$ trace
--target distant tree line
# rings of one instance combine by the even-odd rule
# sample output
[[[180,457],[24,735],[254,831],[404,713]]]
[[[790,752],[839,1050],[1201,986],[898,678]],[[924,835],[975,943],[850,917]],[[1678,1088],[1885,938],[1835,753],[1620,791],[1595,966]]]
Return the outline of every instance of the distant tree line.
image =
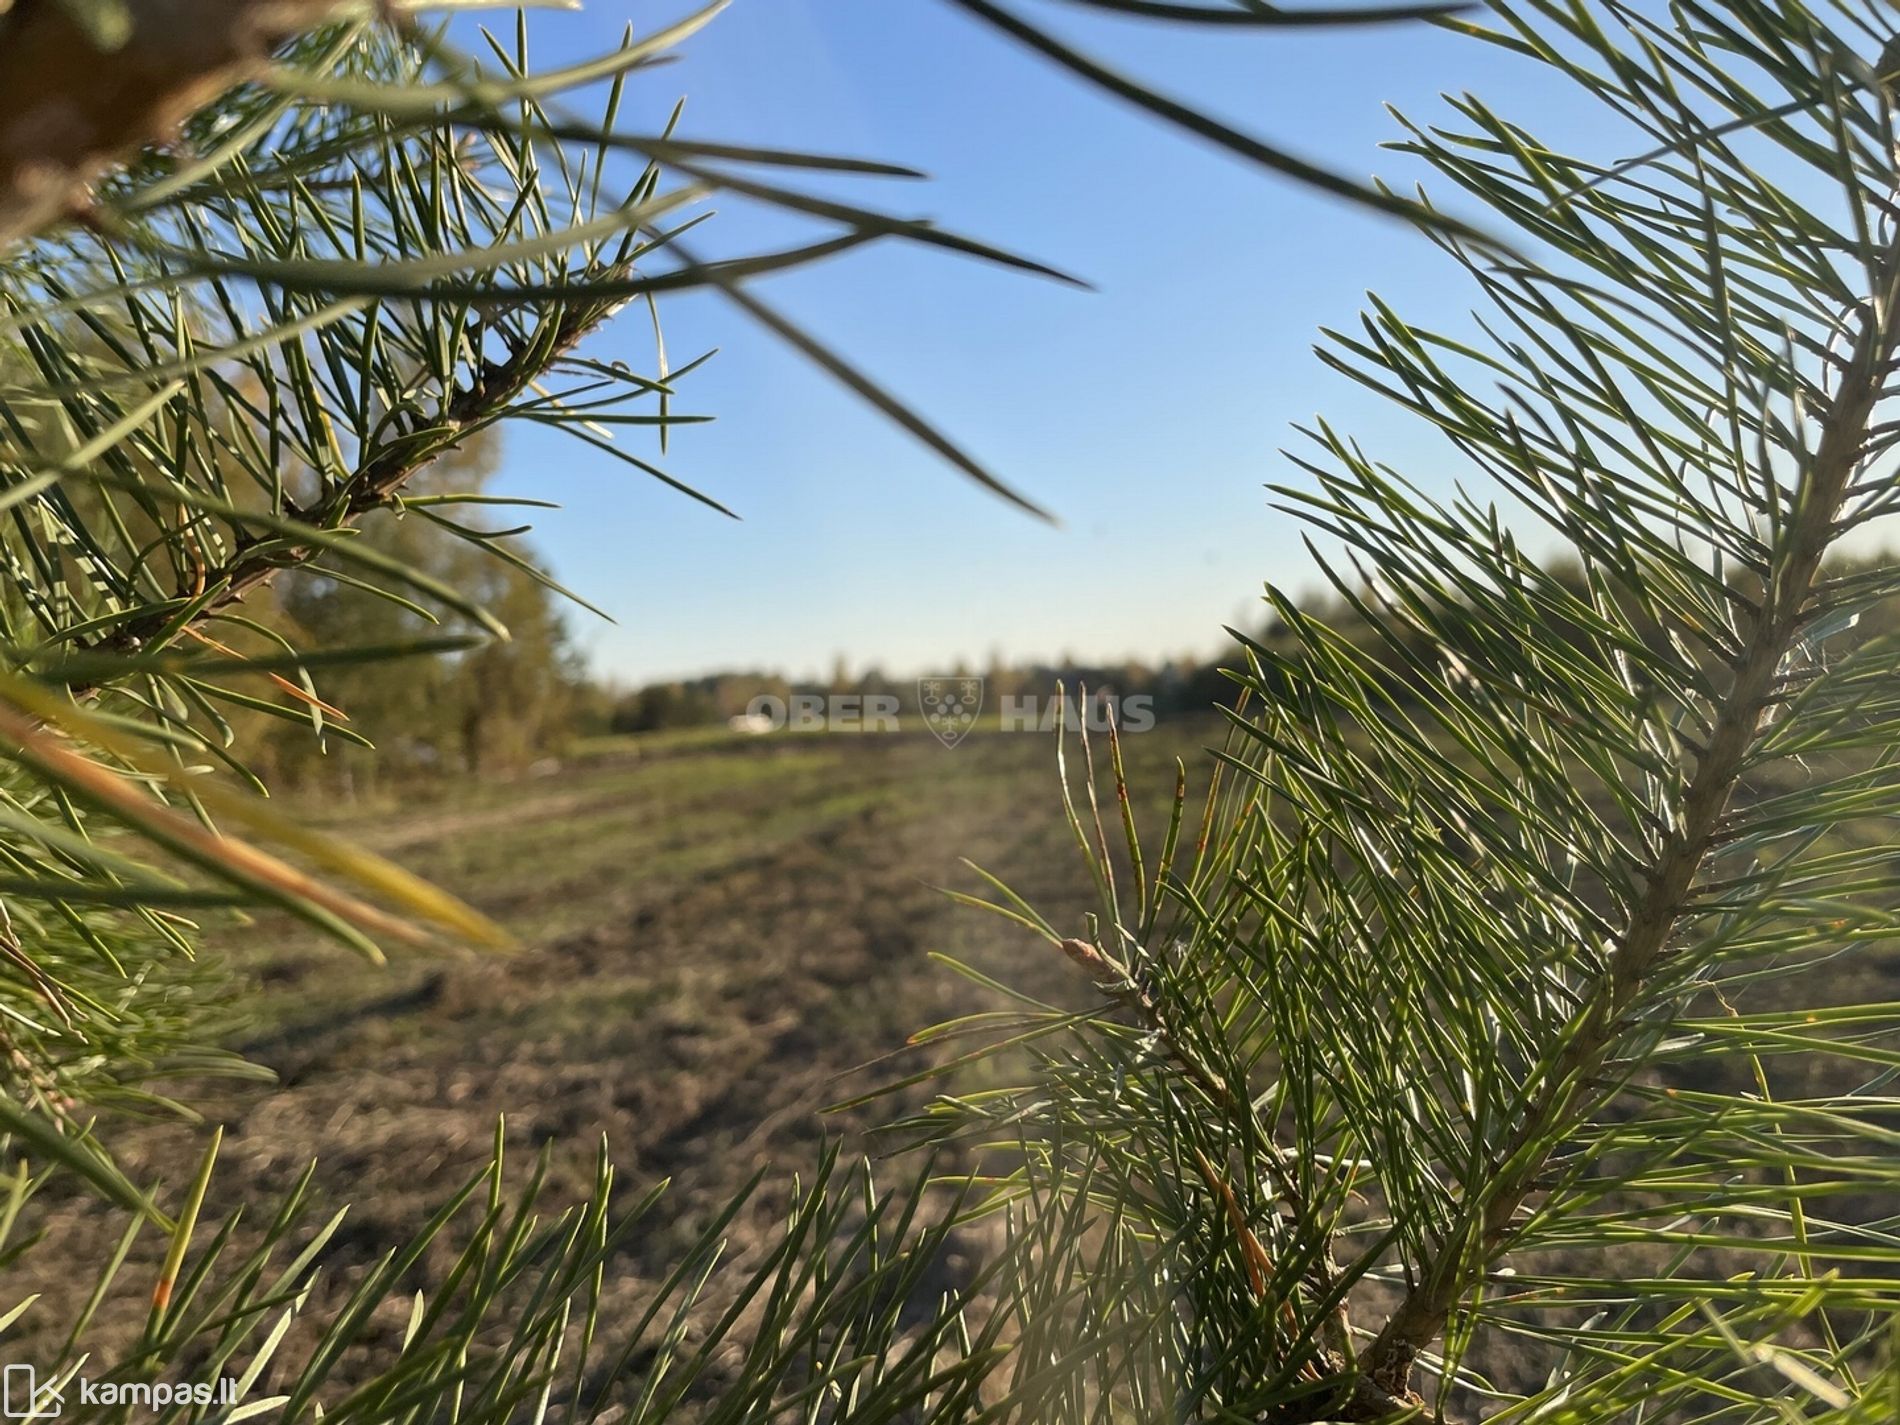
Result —
[[[365,796],[395,784],[465,774],[508,777],[569,753],[576,739],[722,726],[766,698],[786,703],[803,694],[893,695],[906,712],[917,708],[917,678],[892,676],[877,666],[855,672],[840,658],[824,679],[794,679],[772,670],[733,670],[627,687],[589,673],[571,638],[557,596],[534,572],[489,558],[474,544],[418,517],[385,520],[366,534],[389,553],[467,588],[479,585],[489,606],[503,611],[512,639],[430,657],[323,670],[314,684],[324,705],[342,715],[321,739],[310,738],[307,725],[260,718],[258,770],[274,785],[341,796]],[[1276,687],[1291,677],[1290,659],[1311,657],[1291,619],[1325,625],[1337,650],[1377,673],[1378,683],[1399,706],[1415,702],[1425,686],[1458,677],[1423,631],[1394,636],[1395,621],[1377,619],[1381,593],[1372,586],[1309,601],[1301,611],[1275,610],[1222,657],[1088,662],[1067,658],[1009,665],[995,658],[981,668],[957,662],[943,672],[984,678],[986,716],[994,716],[1009,698],[1051,695],[1057,689],[1144,696],[1157,719],[1202,715],[1236,703],[1241,676]],[[259,621],[286,636],[396,645],[428,630],[427,614],[330,580],[287,580]],[[488,450],[481,448],[442,478],[461,489],[482,484],[493,465]],[[1862,637],[1900,631],[1900,611],[1881,604],[1860,616]],[[1855,558],[1834,565],[1834,578],[1851,578],[1866,562]],[[1581,582],[1580,570],[1556,571],[1564,583]],[[1578,630],[1552,628],[1573,641]]]
[[[1236,702],[1239,673],[1272,686],[1284,686],[1290,674],[1286,659],[1302,658],[1303,641],[1287,620],[1326,627],[1340,650],[1378,673],[1381,686],[1399,705],[1415,702],[1422,684],[1458,677],[1458,669],[1446,665],[1430,635],[1413,627],[1398,636],[1393,620],[1379,618],[1383,596],[1375,586],[1308,599],[1299,610],[1274,610],[1230,652],[1204,662],[1188,658],[1152,661],[1085,662],[1068,658],[1010,666],[994,659],[981,670],[960,662],[944,672],[985,679],[986,710],[993,715],[1006,697],[1052,694],[1058,683],[1073,695],[1078,689],[1148,696],[1157,718],[1204,714]],[[601,681],[581,682],[568,691],[569,731],[582,735],[633,734],[718,725],[745,713],[759,697],[788,701],[799,694],[894,694],[906,710],[916,707],[916,679],[893,678],[875,666],[854,676],[840,659],[826,680],[794,680],[772,671],[722,671],[688,679],[655,682],[629,689]],[[1863,638],[1900,630],[1900,610],[1881,604],[1861,615],[1859,631]],[[1561,616],[1547,611],[1538,614],[1565,642],[1578,643],[1582,631],[1561,625]],[[1849,578],[1870,564],[1864,557],[1835,561],[1833,577]],[[1579,593],[1585,576],[1574,562],[1552,572]]]
[[[434,467],[411,485],[413,505],[366,523],[359,539],[406,566],[477,599],[505,624],[511,636],[423,656],[355,663],[315,670],[304,705],[324,734],[313,739],[308,721],[258,715],[249,733],[255,771],[270,785],[347,797],[371,795],[392,785],[437,777],[516,775],[560,751],[574,730],[587,690],[584,663],[572,643],[559,594],[509,532],[461,515],[451,522],[426,501],[431,494],[454,490],[458,499],[478,495],[494,473],[497,442],[480,439]],[[262,632],[298,646],[402,647],[445,631],[425,598],[392,599],[367,587],[372,581],[304,575],[279,582],[251,612]]]
[[[916,708],[917,678],[894,678],[875,666],[855,675],[840,665],[824,680],[797,680],[766,671],[717,672],[690,679],[657,682],[626,690],[598,683],[580,695],[577,730],[589,734],[633,734],[721,724],[746,713],[761,698],[787,701],[805,694],[889,695],[906,710]],[[1059,683],[1073,695],[1077,689],[1147,695],[1157,716],[1207,712],[1222,700],[1232,702],[1236,687],[1218,663],[1186,659],[1087,663],[1067,659],[1007,666],[995,661],[980,670],[962,663],[945,670],[952,675],[983,677],[987,712],[994,715],[1005,697],[1051,696]]]

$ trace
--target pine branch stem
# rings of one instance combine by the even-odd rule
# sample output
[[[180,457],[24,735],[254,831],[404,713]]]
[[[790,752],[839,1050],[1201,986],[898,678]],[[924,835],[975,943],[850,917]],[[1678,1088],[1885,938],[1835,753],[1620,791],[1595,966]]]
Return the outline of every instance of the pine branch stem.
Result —
[[[351,527],[363,515],[388,504],[413,477],[458,443],[464,433],[479,429],[498,418],[549,365],[568,353],[608,316],[611,305],[591,304],[566,308],[549,319],[557,324],[548,339],[521,342],[503,362],[479,364],[478,373],[451,395],[428,424],[451,433],[446,439],[415,444],[398,439],[358,468],[320,506],[307,510],[291,508],[290,518],[325,533]],[[281,570],[307,564],[320,550],[315,542],[286,550],[273,538],[269,552],[260,553],[242,543],[229,560],[204,572],[201,587],[219,590],[179,634],[266,583]],[[132,654],[171,626],[174,616],[167,607],[128,622],[84,650],[88,654]],[[77,700],[95,696],[106,684],[96,677],[68,683],[68,690]],[[192,597],[187,589],[178,598]]]
[[[1569,1130],[1592,1113],[1617,1076],[1603,1074],[1626,1027],[1624,1017],[1670,952],[1672,936],[1699,893],[1699,882],[1762,726],[1780,688],[1782,663],[1801,630],[1821,565],[1834,536],[1837,514],[1863,458],[1900,332],[1894,320],[1895,278],[1900,272],[1900,243],[1884,255],[1875,297],[1862,306],[1863,323],[1793,500],[1784,540],[1759,609],[1745,616],[1741,648],[1731,667],[1728,690],[1679,805],[1679,818],[1664,833],[1636,904],[1606,957],[1605,967],[1500,1153],[1491,1182],[1474,1186],[1467,1215],[1415,1274],[1414,1283],[1363,1357],[1361,1381],[1352,1402],[1354,1418],[1374,1418],[1415,1399],[1411,1384],[1415,1360],[1440,1336],[1459,1301],[1512,1245],[1521,1211]]]
[[[1172,1060],[1177,1070],[1244,1133],[1258,1141],[1259,1154],[1278,1193],[1291,1209],[1295,1220],[1307,1220],[1306,1201],[1290,1165],[1288,1151],[1276,1140],[1244,1093],[1239,1095],[1175,1033],[1162,1009],[1121,963],[1087,941],[1072,939],[1057,942],[1064,954],[1087,973],[1097,986],[1135,1017]],[[1347,1301],[1339,1286],[1342,1272],[1329,1237],[1318,1243],[1307,1279],[1318,1300],[1338,1299],[1322,1331],[1323,1339],[1342,1368],[1350,1356],[1351,1327]]]

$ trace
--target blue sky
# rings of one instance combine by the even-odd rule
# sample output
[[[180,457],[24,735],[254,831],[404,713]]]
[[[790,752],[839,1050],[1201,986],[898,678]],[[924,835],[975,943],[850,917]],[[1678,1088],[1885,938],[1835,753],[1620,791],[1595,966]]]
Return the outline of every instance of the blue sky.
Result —
[[[562,579],[616,618],[611,626],[577,610],[573,630],[601,673],[634,682],[738,666],[820,673],[837,657],[899,674],[1003,658],[1205,655],[1220,647],[1222,623],[1256,620],[1262,582],[1307,589],[1314,581],[1296,522],[1272,509],[1266,484],[1298,476],[1281,455],[1294,423],[1324,412],[1428,485],[1443,488],[1457,473],[1443,447],[1319,365],[1310,352],[1320,325],[1350,325],[1371,287],[1412,317],[1456,321],[1470,301],[1457,269],[1409,230],[1306,193],[1171,131],[1078,83],[938,0],[738,0],[671,64],[637,79],[625,122],[651,126],[684,94],[686,135],[888,158],[927,170],[928,183],[853,187],[851,193],[1042,257],[1096,284],[1086,293],[930,250],[887,243],[761,285],[763,294],[868,369],[1063,522],[1048,529],[962,479],[713,296],[677,296],[661,306],[671,356],[722,349],[682,387],[681,407],[718,420],[676,432],[666,468],[740,512],[735,523],[551,432],[516,430],[505,447],[503,488],[566,503],[539,520],[535,542]],[[1537,77],[1488,47],[1419,26],[1314,34],[1165,31],[1035,2],[1030,12],[1099,57],[1348,172],[1413,181],[1420,172],[1376,146],[1398,132],[1383,104],[1431,115],[1440,92],[1474,89],[1510,114],[1543,109]],[[631,13],[645,31],[684,9],[594,3],[579,13],[533,12],[535,60],[545,66],[601,51]],[[726,253],[783,238],[775,221],[724,202],[711,226]],[[651,370],[648,324],[631,308],[594,349]]]

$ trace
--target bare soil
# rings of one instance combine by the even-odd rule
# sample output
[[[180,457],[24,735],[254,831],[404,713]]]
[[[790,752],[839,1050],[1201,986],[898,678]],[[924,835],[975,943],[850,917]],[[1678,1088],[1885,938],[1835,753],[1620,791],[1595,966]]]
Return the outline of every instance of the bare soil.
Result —
[[[1052,737],[992,734],[948,751],[928,737],[870,734],[656,742],[612,751],[548,777],[411,800],[399,808],[319,809],[330,825],[441,883],[509,926],[522,942],[513,954],[412,956],[380,969],[274,918],[219,934],[213,946],[242,976],[252,1017],[238,1047],[275,1076],[270,1085],[204,1086],[191,1096],[205,1124],[157,1123],[115,1133],[122,1164],[136,1181],[181,1184],[197,1165],[211,1123],[226,1126],[207,1231],[240,1204],[254,1221],[316,1160],[314,1222],[351,1203],[308,1317],[323,1321],[362,1272],[401,1242],[488,1160],[499,1118],[516,1164],[548,1146],[552,1204],[571,1201],[590,1187],[597,1144],[606,1135],[626,1195],[672,1179],[659,1213],[615,1261],[607,1300],[633,1302],[671,1267],[683,1245],[761,1168],[767,1182],[730,1231],[740,1257],[773,1236],[793,1175],[809,1169],[828,1134],[864,1148],[863,1130],[924,1097],[924,1088],[849,1114],[824,1114],[824,1106],[918,1065],[904,1041],[919,1028],[994,1002],[930,956],[944,951],[1008,982],[1081,1006],[1093,995],[1071,966],[1025,931],[951,902],[937,887],[981,888],[962,856],[1001,876],[1062,928],[1080,932],[1088,878],[1062,818]],[[45,1241],[10,1270],[17,1293],[44,1292],[8,1349],[11,1360],[57,1345],[91,1283],[74,1265],[106,1262],[124,1218],[77,1192],[35,1203]],[[1131,785],[1163,818],[1178,754],[1193,762],[1212,728],[1165,726],[1127,741]],[[144,1318],[138,1290],[109,1301],[92,1335],[101,1343],[129,1340]],[[162,1245],[148,1232],[123,1273],[131,1283],[155,1278]],[[423,1259],[415,1288],[442,1264]]]

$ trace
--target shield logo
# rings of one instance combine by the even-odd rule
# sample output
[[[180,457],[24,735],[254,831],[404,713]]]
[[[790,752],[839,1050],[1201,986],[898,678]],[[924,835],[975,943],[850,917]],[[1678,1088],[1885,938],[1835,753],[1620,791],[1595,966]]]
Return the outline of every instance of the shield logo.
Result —
[[[982,678],[956,675],[924,677],[918,680],[919,707],[927,727],[946,748],[955,748],[974,727],[984,699],[984,682]]]

